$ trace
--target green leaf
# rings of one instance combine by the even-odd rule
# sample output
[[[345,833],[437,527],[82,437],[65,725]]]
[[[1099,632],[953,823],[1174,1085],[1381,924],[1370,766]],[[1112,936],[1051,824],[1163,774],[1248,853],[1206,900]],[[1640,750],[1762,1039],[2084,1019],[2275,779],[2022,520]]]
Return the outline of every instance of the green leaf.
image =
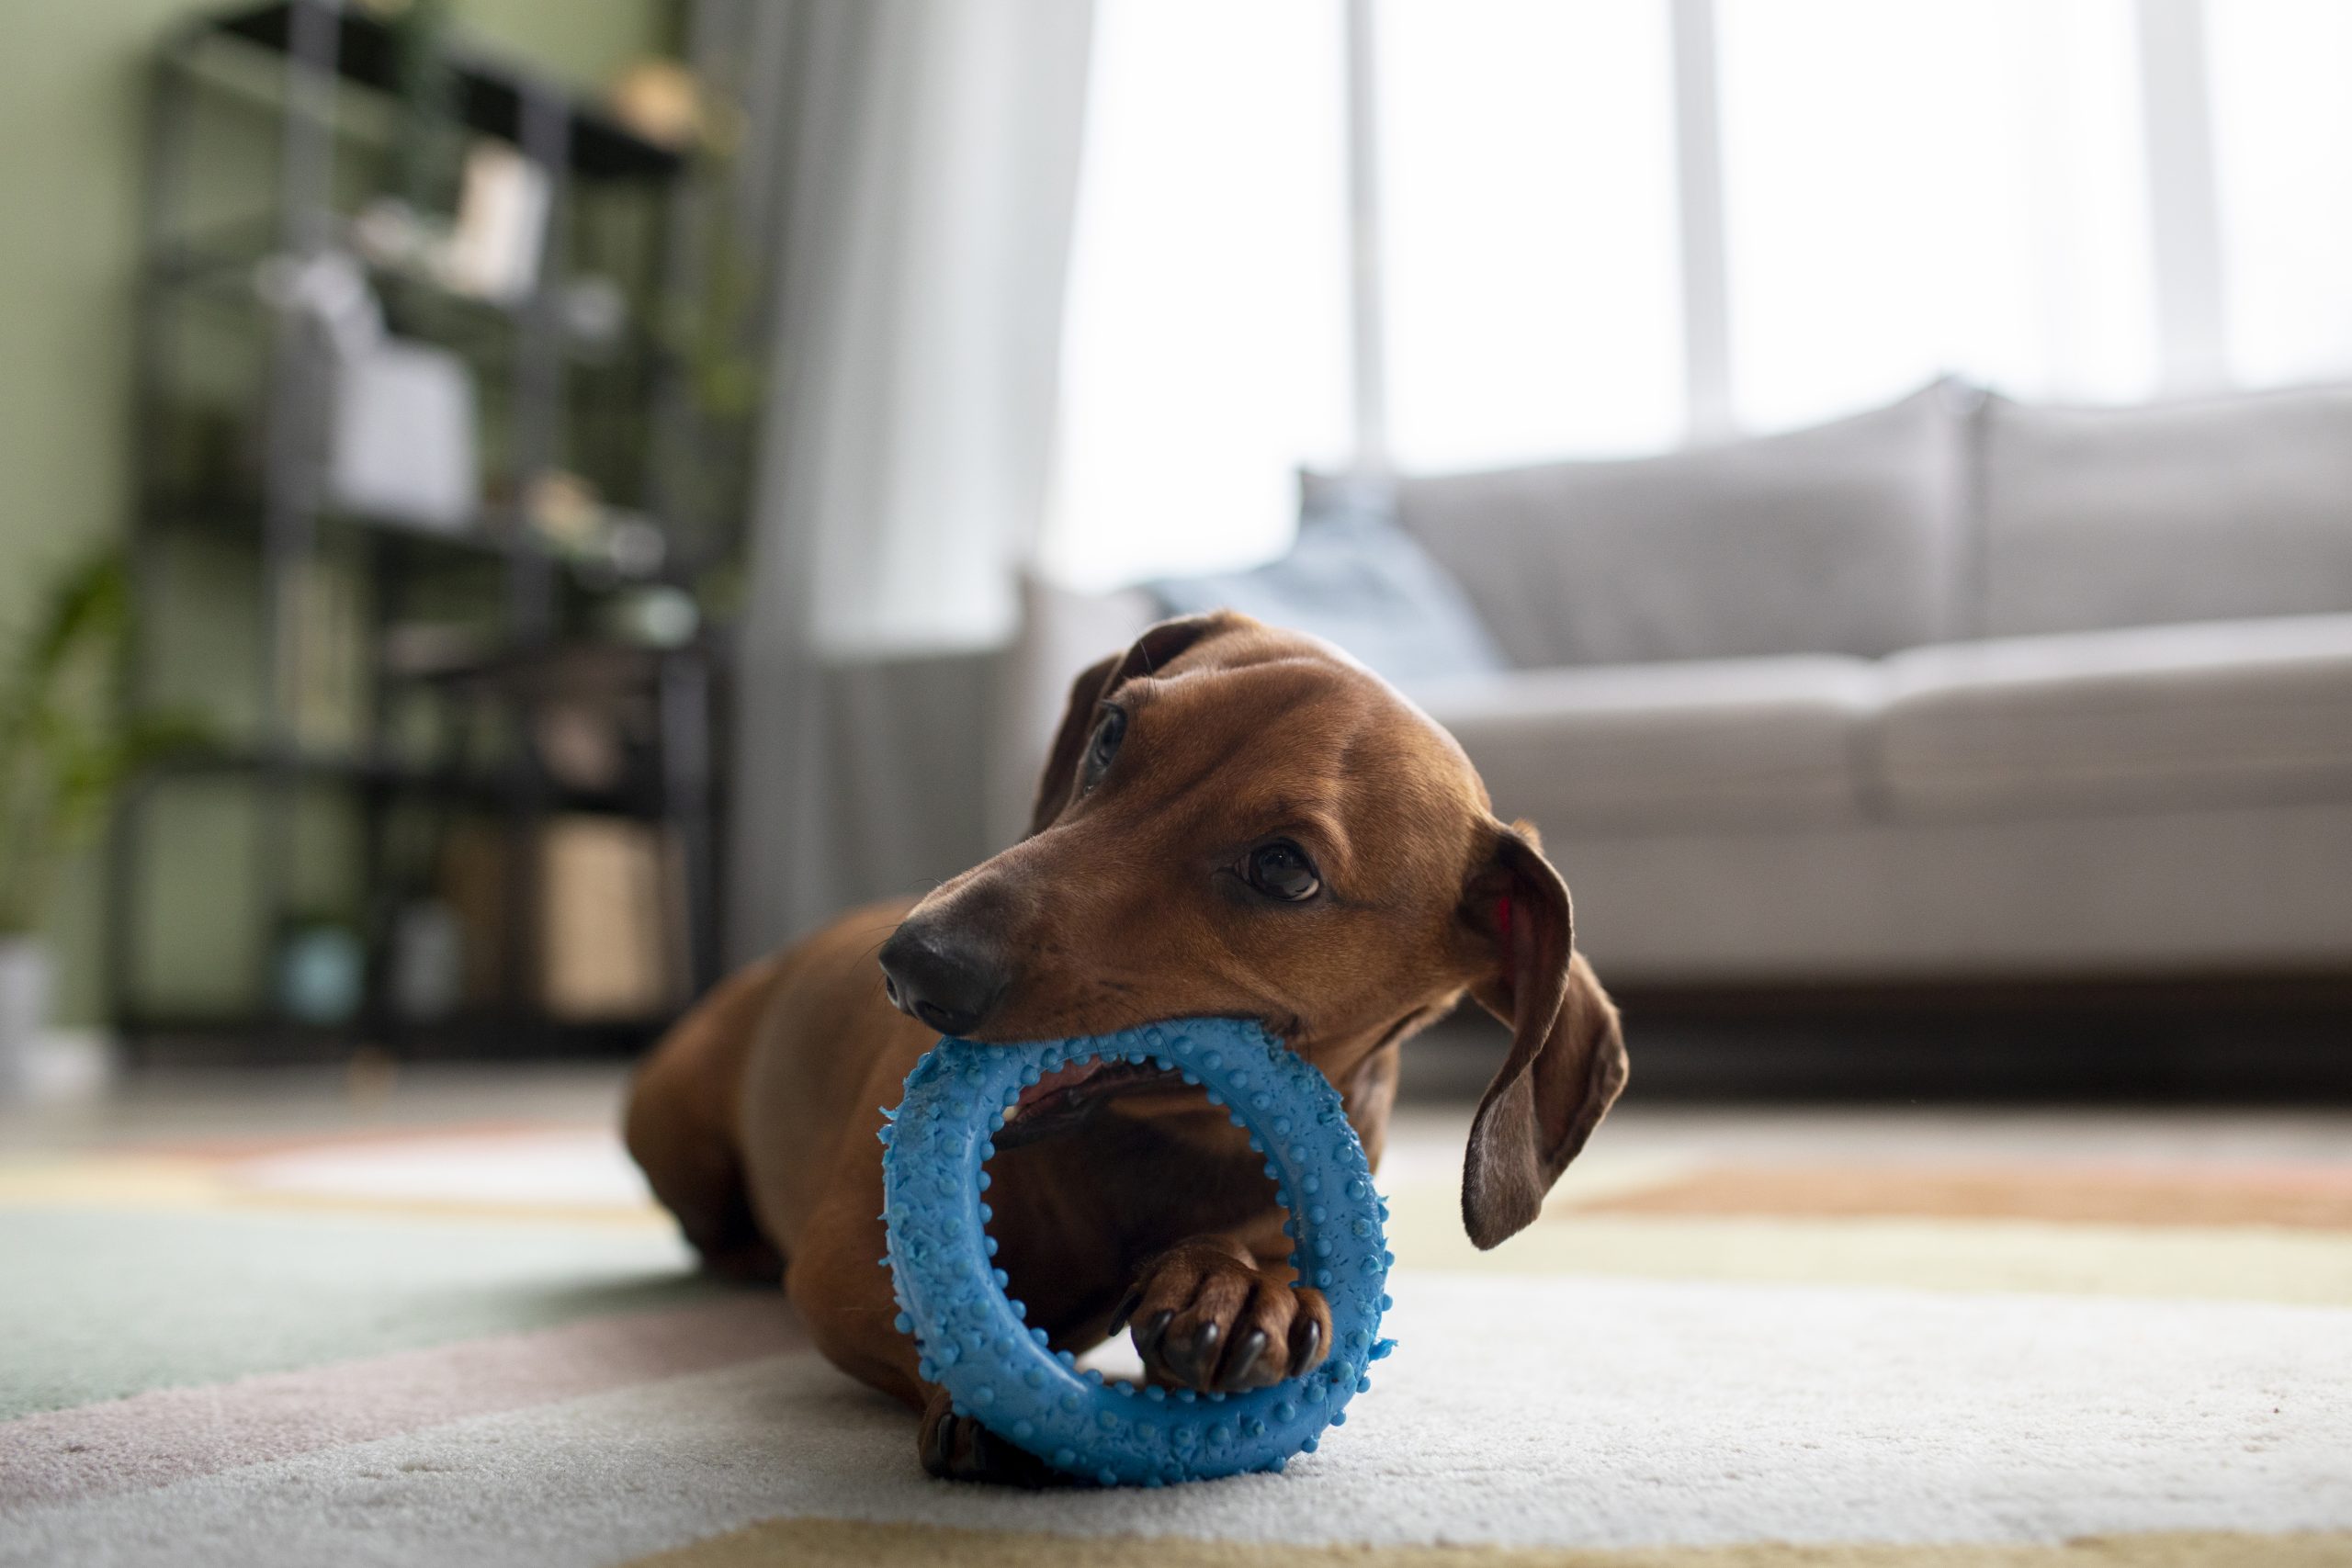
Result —
[[[45,616],[28,650],[24,670],[29,684],[37,688],[56,679],[80,651],[93,649],[118,658],[130,619],[128,574],[120,550],[108,549],[87,558],[62,581],[50,601]]]
[[[123,551],[112,547],[85,558],[58,581],[32,630],[0,669],[0,931],[37,925],[56,863],[96,830],[115,795],[134,774],[166,755],[201,744],[207,731],[188,716],[173,713],[127,716],[121,709],[120,678],[132,619],[129,579]]]

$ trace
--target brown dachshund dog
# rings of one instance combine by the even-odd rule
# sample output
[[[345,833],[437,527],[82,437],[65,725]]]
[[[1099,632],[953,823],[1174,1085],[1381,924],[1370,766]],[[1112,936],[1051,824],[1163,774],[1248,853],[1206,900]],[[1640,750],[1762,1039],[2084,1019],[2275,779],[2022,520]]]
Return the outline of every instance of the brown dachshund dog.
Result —
[[[724,983],[662,1041],[640,1072],[627,1111],[628,1146],[709,1267],[741,1277],[782,1277],[815,1343],[838,1367],[922,1412],[917,1450],[933,1474],[1041,1483],[1043,1465],[952,1414],[900,1332],[883,1255],[881,1111],[942,1032],[996,1043],[1094,1034],[1177,1016],[1255,1018],[1330,1079],[1376,1166],[1397,1081],[1399,1045],[1468,994],[1510,1026],[1514,1042],[1469,1131],[1461,1205],[1470,1237],[1489,1248],[1526,1225],[1626,1081],[1616,1010],[1571,944],[1570,897],[1528,830],[1497,821],[1481,782],[1453,738],[1369,671],[1317,640],[1222,613],[1166,622],[1079,676],[1058,730],[1025,840],[920,899],[865,908]],[[1066,1067],[1025,1093],[996,1141],[991,1199],[1001,1266],[1055,1348],[1082,1351],[1128,1325],[1152,1380],[1198,1390],[1253,1388],[1312,1368],[1325,1356],[1330,1320],[1319,1292],[1293,1288],[1282,1213],[1242,1132],[1181,1080],[1139,1066]]]

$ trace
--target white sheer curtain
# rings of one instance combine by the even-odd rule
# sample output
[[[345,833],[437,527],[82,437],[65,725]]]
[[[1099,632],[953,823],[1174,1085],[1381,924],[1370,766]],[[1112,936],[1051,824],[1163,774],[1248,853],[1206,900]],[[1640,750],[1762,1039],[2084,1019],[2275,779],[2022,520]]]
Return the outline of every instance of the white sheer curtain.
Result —
[[[2352,369],[2352,6],[2340,0],[2210,0],[2205,14],[2222,234],[2223,298],[2231,372],[2242,383],[2262,385],[2342,377]]]
[[[833,658],[986,647],[1003,639],[1014,617],[1012,568],[1031,546],[1045,496],[1071,197],[1083,111],[1089,6],[1085,0],[806,0],[808,73],[798,83],[806,134],[791,168],[771,421],[763,450],[763,559],[786,565],[763,583],[794,603],[812,648]]]
[[[983,670],[967,653],[995,645],[1012,630],[1017,566],[1032,544],[1050,461],[1064,271],[1085,101],[1091,0],[778,0],[790,17],[759,27],[751,45],[779,51],[767,73],[778,107],[772,175],[780,190],[772,378],[752,530],[751,601],[740,648],[729,944],[741,957],[758,953],[855,902],[953,873],[986,852],[977,782],[985,734]]]
[[[1677,440],[1685,423],[1673,135],[1665,0],[1562,6],[1555,0],[1390,0],[1378,13],[1390,446],[1398,466],[1423,470],[1655,449]]]
[[[1719,0],[1718,25],[1733,410],[1740,426],[1760,430],[1815,421],[1895,397],[1949,370],[2023,396],[2128,400],[2155,388],[2155,322],[2132,5],[2126,0],[1969,0],[1969,4],[1888,4],[1883,0]]]
[[[1339,0],[1098,0],[1094,72],[1064,355],[1063,414],[1051,514],[1041,558],[1051,576],[1074,587],[1102,587],[1153,575],[1248,564],[1280,553],[1292,535],[1297,464],[1341,459],[1349,450],[1341,20]]]

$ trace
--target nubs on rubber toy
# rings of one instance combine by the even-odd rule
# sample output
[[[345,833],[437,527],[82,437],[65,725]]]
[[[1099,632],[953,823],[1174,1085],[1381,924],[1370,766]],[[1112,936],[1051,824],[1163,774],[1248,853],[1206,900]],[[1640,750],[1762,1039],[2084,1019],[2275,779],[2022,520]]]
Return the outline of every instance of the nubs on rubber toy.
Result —
[[[1247,1020],[1176,1020],[1102,1036],[1007,1046],[943,1039],[907,1077],[905,1097],[883,1129],[887,1227],[900,1330],[916,1337],[922,1377],[947,1389],[956,1411],[1059,1470],[1105,1484],[1158,1484],[1283,1468],[1292,1455],[1315,1450],[1325,1427],[1342,1424],[1350,1399],[1370,1387],[1367,1367],[1395,1348],[1379,1335],[1389,1264],[1383,1225],[1387,1213],[1338,1094],[1321,1074]],[[1290,1217],[1294,1270],[1325,1293],[1333,1318],[1330,1356],[1313,1373],[1232,1395],[1142,1386],[1076,1366],[1069,1351],[1054,1351],[994,1266],[986,1165],[1006,1110],[1046,1074],[1096,1058],[1151,1064],[1197,1083],[1245,1129]]]

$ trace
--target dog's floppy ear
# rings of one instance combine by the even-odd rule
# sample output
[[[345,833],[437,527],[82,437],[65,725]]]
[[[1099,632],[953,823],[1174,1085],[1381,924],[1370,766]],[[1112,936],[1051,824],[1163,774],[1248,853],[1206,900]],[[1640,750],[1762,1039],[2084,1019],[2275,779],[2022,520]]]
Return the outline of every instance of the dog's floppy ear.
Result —
[[[1230,628],[1242,619],[1229,612],[1220,611],[1162,621],[1147,629],[1132,645],[1092,664],[1076,678],[1040,780],[1027,836],[1034,836],[1052,825],[1074,793],[1078,762],[1098,720],[1098,705],[1127,679],[1159,670],[1213,633]]]
[[[1472,1124],[1465,1155],[1462,1203],[1465,1230],[1481,1250],[1493,1247],[1534,1220],[1545,1195],[1580,1149],[1625,1084],[1628,1069],[1616,1010],[1573,944],[1572,911],[1566,886],[1538,849],[1532,829],[1496,829],[1492,859],[1469,882],[1461,917],[1473,931],[1481,968],[1470,984],[1471,995],[1514,1032],[1510,1055],[1486,1091]]]
[[[1083,671],[1072,684],[1067,705],[1040,778],[1027,836],[1035,836],[1052,824],[1070,797],[1078,761],[1096,724],[1098,705],[1112,676],[1125,656],[1125,649],[1106,656]]]

